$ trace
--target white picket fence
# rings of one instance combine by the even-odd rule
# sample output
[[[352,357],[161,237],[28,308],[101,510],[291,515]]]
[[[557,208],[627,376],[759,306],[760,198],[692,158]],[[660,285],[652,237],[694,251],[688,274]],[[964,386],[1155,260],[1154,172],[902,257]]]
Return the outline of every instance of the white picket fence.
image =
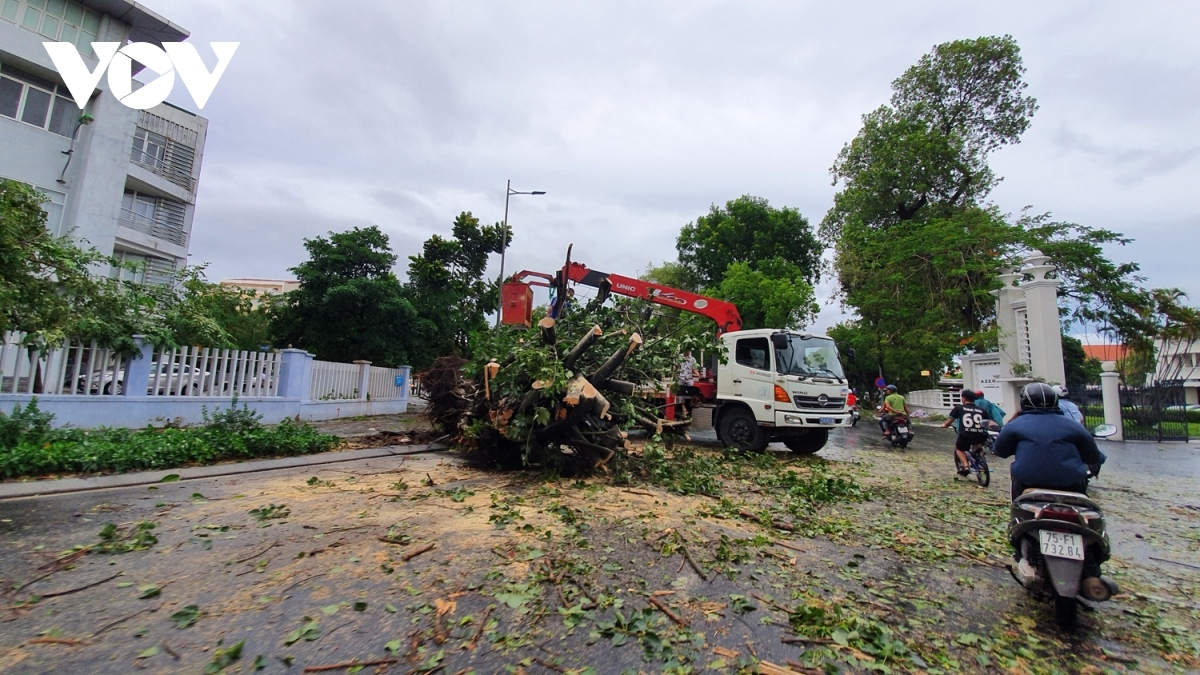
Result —
[[[933,390],[921,390],[908,392],[905,396],[907,402],[912,406],[937,410],[949,410],[961,402],[961,392],[935,389]]]
[[[22,334],[8,331],[0,348],[0,394],[25,394],[97,396],[123,395],[127,380],[126,368],[131,360],[96,344],[69,343],[41,352],[21,344]],[[190,347],[155,350],[149,369],[149,380],[145,396],[163,396],[271,397],[279,395],[280,354],[273,352],[258,352]]]
[[[351,364],[314,360],[310,390],[310,399],[315,400],[393,400],[407,397],[407,389],[409,385],[405,369],[372,366],[365,362]],[[366,379],[365,393],[363,390],[364,376]],[[396,384],[398,376],[401,384]]]
[[[189,347],[157,350],[150,372],[147,396],[214,396],[277,397],[280,371],[280,355],[275,352],[245,351]]]
[[[361,365],[314,360],[310,390],[310,396],[312,400],[329,400],[356,399],[360,397],[359,389],[361,382]]]
[[[300,348],[263,352],[194,347],[158,350],[139,336],[133,336],[137,351],[124,356],[94,344],[66,344],[39,352],[20,343],[21,334],[7,333],[0,342],[0,413],[36,399],[41,409],[54,415],[55,424],[84,428],[204,423],[209,412],[231,402],[235,396],[272,424],[287,419],[319,420],[366,415],[402,414],[409,407],[409,367],[390,368],[374,367],[364,360],[352,364],[314,361],[314,355]]]
[[[406,396],[406,389],[409,385],[403,369],[371,366],[369,376],[368,397],[372,400],[384,400],[402,398]],[[398,376],[402,380],[400,385],[396,385]]]
[[[27,394],[112,395],[120,391],[124,376],[123,359],[110,349],[100,348],[94,341],[87,345],[65,343],[59,347],[42,352],[20,343],[23,333],[6,332],[0,345],[0,393]],[[114,391],[113,382],[117,383]]]

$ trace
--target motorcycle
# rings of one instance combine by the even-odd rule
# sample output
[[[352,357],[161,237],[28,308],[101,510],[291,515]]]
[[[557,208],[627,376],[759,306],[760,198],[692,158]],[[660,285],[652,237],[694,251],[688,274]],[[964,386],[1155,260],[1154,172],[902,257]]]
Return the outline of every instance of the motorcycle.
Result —
[[[1110,557],[1110,546],[1100,506],[1084,494],[1059,490],[1030,488],[1011,503],[1008,535],[1018,565],[1007,567],[1013,577],[1037,599],[1054,600],[1056,621],[1062,629],[1070,629],[1076,624],[1079,599],[1102,603],[1120,591],[1114,582],[1100,575],[1100,565]],[[1098,425],[1093,434],[1102,439],[1114,435],[1118,429],[1111,425]]]
[[[892,447],[906,448],[908,443],[912,441],[914,437],[910,420],[907,416],[900,414],[893,414],[891,419],[888,423],[888,432],[886,440],[890,442]]]

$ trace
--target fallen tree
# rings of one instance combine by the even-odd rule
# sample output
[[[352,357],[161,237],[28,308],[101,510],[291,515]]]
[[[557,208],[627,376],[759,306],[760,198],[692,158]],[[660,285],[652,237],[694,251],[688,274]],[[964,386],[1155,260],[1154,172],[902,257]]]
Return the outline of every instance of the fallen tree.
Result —
[[[426,414],[457,445],[483,461],[507,468],[548,467],[567,475],[597,471],[626,473],[641,463],[628,440],[628,430],[637,429],[668,439],[685,433],[687,420],[664,420],[662,394],[672,382],[681,351],[712,348],[715,343],[710,332],[698,330],[691,317],[682,320],[641,301],[621,300],[612,305],[595,303],[583,308],[569,308],[559,320],[545,318],[532,327],[502,326],[483,337],[472,362],[444,356],[421,378],[429,403]]]

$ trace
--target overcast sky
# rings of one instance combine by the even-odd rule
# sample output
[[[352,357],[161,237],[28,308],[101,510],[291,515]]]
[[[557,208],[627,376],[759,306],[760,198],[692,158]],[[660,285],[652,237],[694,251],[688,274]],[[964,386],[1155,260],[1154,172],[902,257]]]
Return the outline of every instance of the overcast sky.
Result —
[[[547,190],[547,195],[513,197],[509,219],[516,235],[505,268],[553,271],[574,242],[574,258],[598,270],[631,274],[675,257],[674,242],[680,227],[717,204],[747,193],[798,209],[815,228],[832,202],[829,167],[842,146],[858,132],[861,115],[888,101],[890,82],[940,41],[1012,34],[1022,48],[1029,91],[1041,105],[1021,143],[996,153],[991,165],[1004,179],[992,199],[1008,213],[1028,206],[1059,219],[1122,231],[1137,241],[1111,253],[1115,260],[1139,262],[1153,286],[1178,286],[1200,304],[1200,200],[1200,40],[1200,6],[1192,3],[1042,2],[549,2],[280,2],[232,0],[141,0],[188,31],[211,67],[210,40],[242,43],[202,114],[210,120],[191,246],[192,262],[209,261],[210,279],[246,277],[284,278],[305,256],[301,239],[375,223],[390,236],[403,277],[408,259],[432,233],[447,235],[457,213],[470,210],[485,223],[502,220],[506,179],[516,190]],[[817,290],[824,309],[814,328],[822,331],[842,316],[826,281]],[[180,85],[171,100],[195,108]]]

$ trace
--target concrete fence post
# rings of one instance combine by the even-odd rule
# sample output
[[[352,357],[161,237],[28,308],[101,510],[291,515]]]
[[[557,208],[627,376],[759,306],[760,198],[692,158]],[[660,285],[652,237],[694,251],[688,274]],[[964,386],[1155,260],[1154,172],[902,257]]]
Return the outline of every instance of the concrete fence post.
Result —
[[[360,367],[358,393],[358,400],[364,400],[368,399],[370,376],[371,361],[357,360],[352,362]]]
[[[139,351],[127,357],[125,361],[125,375],[122,396],[146,396],[150,386],[150,378],[154,356],[154,346],[147,341],[145,335],[134,335],[132,338]]]
[[[402,383],[400,387],[400,393],[399,398],[406,400],[410,399],[411,383],[411,366],[400,366],[399,369],[401,371]]]
[[[304,350],[289,348],[280,351],[281,359],[279,379],[279,393],[281,397],[306,401],[310,399],[311,380],[314,356]]]
[[[1104,417],[1105,424],[1116,426],[1117,432],[1110,440],[1117,441],[1123,441],[1123,426],[1120,399],[1120,375],[1116,370],[1116,363],[1112,361],[1106,361],[1102,363],[1101,383]]]

